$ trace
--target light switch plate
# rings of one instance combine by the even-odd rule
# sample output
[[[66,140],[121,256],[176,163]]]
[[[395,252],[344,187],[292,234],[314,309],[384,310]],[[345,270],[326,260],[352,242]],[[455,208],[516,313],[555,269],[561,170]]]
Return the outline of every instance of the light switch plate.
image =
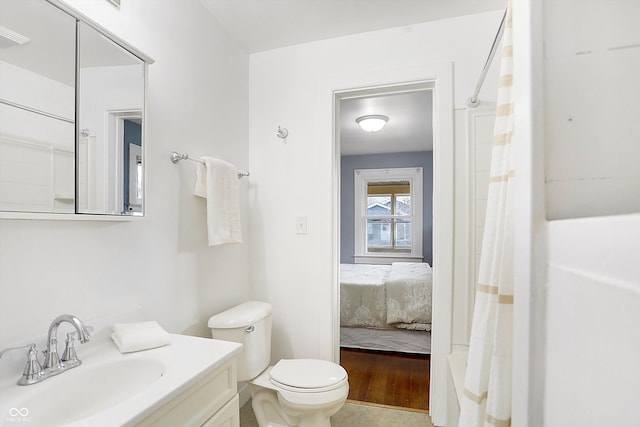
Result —
[[[296,234],[307,234],[307,217],[305,216],[300,216],[296,217]]]

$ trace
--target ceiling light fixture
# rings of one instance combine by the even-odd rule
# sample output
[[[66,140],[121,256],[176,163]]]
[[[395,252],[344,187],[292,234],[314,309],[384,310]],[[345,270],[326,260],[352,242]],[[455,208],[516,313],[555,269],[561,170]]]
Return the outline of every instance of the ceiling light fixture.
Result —
[[[380,115],[366,115],[357,118],[356,122],[364,131],[369,132],[376,132],[381,130],[389,120],[388,116]]]

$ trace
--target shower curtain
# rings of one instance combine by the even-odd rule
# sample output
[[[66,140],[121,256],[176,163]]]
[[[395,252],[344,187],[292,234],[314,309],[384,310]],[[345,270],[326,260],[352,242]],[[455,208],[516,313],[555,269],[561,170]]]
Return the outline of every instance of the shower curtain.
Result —
[[[513,297],[513,179],[515,175],[511,157],[511,146],[513,123],[512,80],[512,36],[511,1],[506,14],[502,48],[502,54],[493,141],[487,208],[470,342],[459,425],[461,427],[507,427],[511,424]]]

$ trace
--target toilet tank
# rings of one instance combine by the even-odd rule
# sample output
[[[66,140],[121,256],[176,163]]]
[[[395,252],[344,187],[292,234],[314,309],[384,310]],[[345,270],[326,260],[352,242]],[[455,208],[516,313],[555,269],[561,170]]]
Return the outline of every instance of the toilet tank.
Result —
[[[238,357],[238,381],[246,381],[256,377],[270,364],[271,342],[271,329],[272,321],[270,304],[265,302],[249,301],[217,314],[210,317],[208,324],[214,339],[236,342],[243,344],[243,348]]]

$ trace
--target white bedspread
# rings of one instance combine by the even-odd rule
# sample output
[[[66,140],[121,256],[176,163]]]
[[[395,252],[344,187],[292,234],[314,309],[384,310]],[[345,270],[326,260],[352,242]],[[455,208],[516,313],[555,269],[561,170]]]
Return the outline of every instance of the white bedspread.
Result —
[[[386,282],[387,310],[387,323],[402,328],[429,330],[432,318],[432,270],[428,263],[405,263],[399,262],[393,264]]]
[[[391,269],[391,265],[344,264],[340,264],[340,313],[342,326],[378,328],[388,328],[387,322],[386,299],[385,283]]]
[[[383,328],[400,328],[430,331],[431,327],[432,271],[427,263],[406,263],[401,262],[390,265],[340,264],[340,304],[341,326],[352,327]]]

